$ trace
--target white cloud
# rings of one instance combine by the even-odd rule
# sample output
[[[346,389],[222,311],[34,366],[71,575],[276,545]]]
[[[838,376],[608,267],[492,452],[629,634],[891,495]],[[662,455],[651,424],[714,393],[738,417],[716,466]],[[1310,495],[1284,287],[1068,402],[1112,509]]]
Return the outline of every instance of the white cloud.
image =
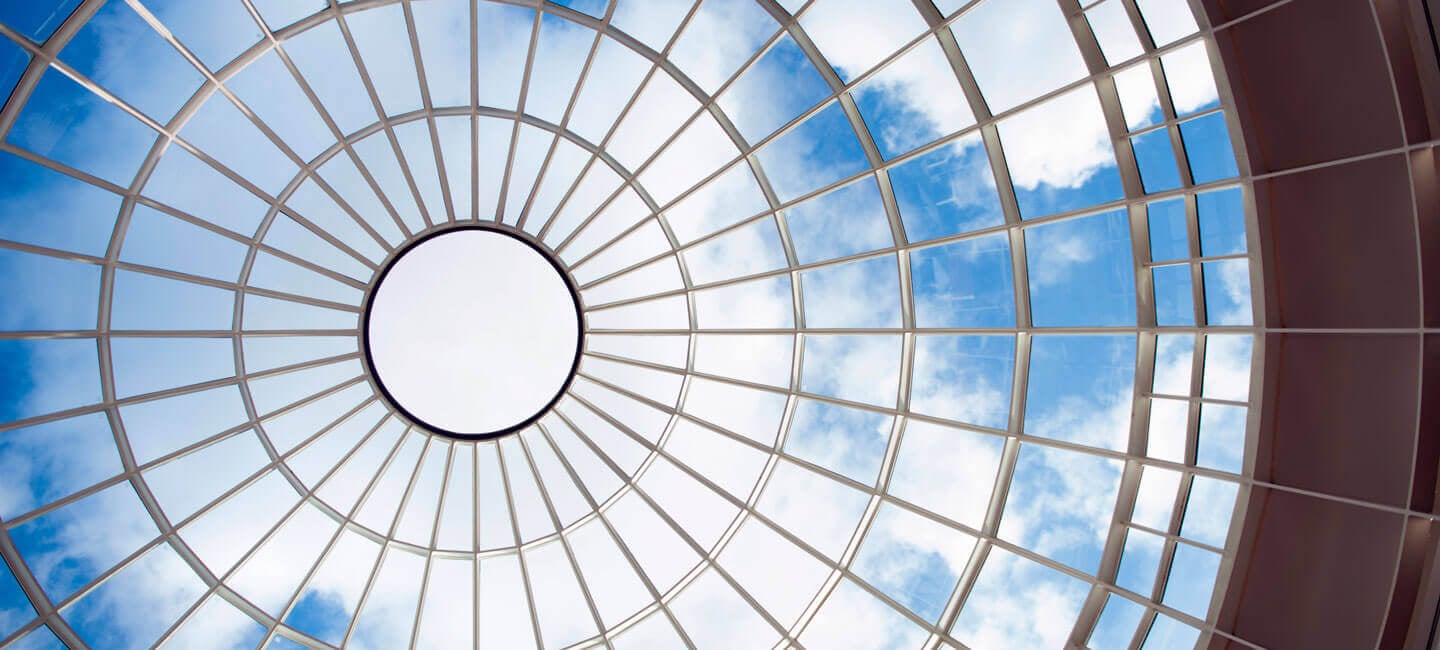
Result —
[[[1033,190],[1043,184],[1060,188],[1076,188],[1081,186],[1103,167],[1115,165],[1114,152],[1096,91],[1092,87],[1082,86],[1027,109],[1000,122],[998,126],[1012,181],[1019,190]]]
[[[902,0],[822,0],[813,4],[800,19],[800,24],[829,62],[848,78],[853,78],[871,68],[904,44],[927,30],[924,21],[911,4]]]

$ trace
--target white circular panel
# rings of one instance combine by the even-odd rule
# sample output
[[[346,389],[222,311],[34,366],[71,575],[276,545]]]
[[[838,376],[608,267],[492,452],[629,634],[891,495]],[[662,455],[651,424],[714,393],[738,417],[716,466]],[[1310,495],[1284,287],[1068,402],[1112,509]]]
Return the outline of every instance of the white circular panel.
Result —
[[[580,334],[577,305],[571,291],[558,269],[534,246],[514,235],[485,228],[442,232],[400,253],[380,280],[366,316],[367,350],[378,382],[396,406],[421,423],[438,432],[460,437],[486,437],[516,430],[537,418],[567,385],[575,366]]]

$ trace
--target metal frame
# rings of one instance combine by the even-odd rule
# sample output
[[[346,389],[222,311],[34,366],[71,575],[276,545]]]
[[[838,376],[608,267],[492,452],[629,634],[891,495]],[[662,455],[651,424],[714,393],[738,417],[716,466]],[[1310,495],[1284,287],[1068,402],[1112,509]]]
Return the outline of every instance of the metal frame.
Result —
[[[329,647],[280,623],[296,604],[298,591],[276,618],[226,583],[301,507],[311,506],[337,522],[337,529],[300,583],[302,591],[346,529],[382,545],[345,638],[348,642],[385,558],[391,553],[417,553],[427,562],[410,631],[412,647],[418,637],[433,556],[462,557],[474,561],[475,641],[479,640],[480,559],[508,554],[518,557],[534,637],[543,638],[525,550],[559,541],[599,633],[576,645],[609,648],[614,637],[654,612],[669,619],[688,648],[696,646],[670,609],[673,602],[703,572],[714,571],[776,631],[779,647],[801,647],[800,638],[841,580],[849,580],[930,634],[925,647],[965,647],[949,634],[991,548],[1000,548],[1089,584],[1091,592],[1071,632],[1070,643],[1085,644],[1108,597],[1125,598],[1147,609],[1132,645],[1142,644],[1149,622],[1161,613],[1201,630],[1202,644],[1214,636],[1252,646],[1215,628],[1212,617],[1204,621],[1163,605],[1164,567],[1152,593],[1135,594],[1114,585],[1126,529],[1138,528],[1164,536],[1168,555],[1179,543],[1180,511],[1193,477],[1223,478],[1242,487],[1228,546],[1217,550],[1224,560],[1214,602],[1222,597],[1247,492],[1253,485],[1290,490],[1251,479],[1260,378],[1263,373],[1264,296],[1256,256],[1252,179],[1236,125],[1230,122],[1241,178],[1197,186],[1189,174],[1158,56],[1196,42],[1207,44],[1226,112],[1230,96],[1198,0],[1188,0],[1202,26],[1199,33],[1160,48],[1150,39],[1135,0],[1102,0],[1122,3],[1145,47],[1141,57],[1107,66],[1083,14],[1100,1],[1058,0],[1089,68],[1087,76],[1004,112],[990,111],[949,26],[966,15],[978,0],[946,17],[927,0],[913,1],[929,28],[859,77],[843,82],[805,32],[801,19],[814,0],[792,15],[774,0],[756,0],[779,24],[761,47],[711,96],[667,58],[702,4],[694,3],[660,52],[610,25],[614,3],[600,19],[538,0],[470,0],[471,106],[445,107],[432,103],[410,0],[330,0],[324,11],[272,32],[250,0],[241,0],[264,34],[260,41],[212,73],[137,0],[108,0],[128,3],[207,78],[172,121],[160,125],[55,57],[106,0],[86,0],[53,37],[38,45],[0,24],[0,35],[25,47],[33,61],[0,116],[0,135],[7,134],[47,68],[66,75],[155,130],[159,136],[132,184],[125,188],[1,142],[0,149],[125,197],[107,255],[98,258],[0,240],[0,247],[102,266],[104,277],[95,331],[2,333],[0,338],[94,338],[101,353],[102,403],[0,425],[1,432],[85,413],[106,413],[125,467],[117,477],[0,524],[0,554],[11,567],[39,616],[0,643],[5,647],[44,624],[72,648],[85,645],[59,612],[156,547],[166,544],[196,571],[208,590],[160,639],[167,640],[211,597],[220,597],[267,627],[266,642],[279,634],[313,648]],[[565,277],[580,315],[660,297],[683,296],[688,306],[688,330],[592,330],[619,335],[687,334],[690,342],[683,369],[590,351],[586,356],[677,376],[681,385],[674,402],[659,402],[588,372],[579,361],[590,328],[582,323],[573,376],[666,413],[670,420],[658,441],[651,441],[566,385],[550,404],[569,394],[572,408],[588,410],[646,449],[648,457],[629,473],[565,413],[549,408],[508,431],[425,441],[388,528],[373,529],[354,521],[412,432],[429,428],[395,404],[370,368],[363,321],[355,330],[254,330],[244,327],[245,295],[255,295],[363,315],[390,264],[427,237],[475,228],[510,234],[541,252]],[[934,333],[1004,333],[1017,339],[1008,428],[964,427],[1005,440],[1002,460],[983,525],[972,527],[887,494],[907,421],[954,423],[908,411],[916,336]],[[1022,222],[998,132],[999,122],[1070,90],[1094,87],[1100,95],[1125,190],[1124,199]],[[1100,450],[1035,436],[1023,430],[1030,352],[1034,334],[1123,333],[1138,337],[1131,443],[1125,451]],[[1024,234],[1027,228],[1120,208],[1129,210],[1137,291],[1137,326],[1112,328],[1037,328],[1031,323]],[[1087,575],[997,535],[1021,445],[1056,447],[1123,461],[1125,468],[1099,574]],[[123,482],[129,482],[161,531],[158,537],[60,603],[50,601],[8,535],[9,529]],[[933,38],[939,42],[976,117],[976,124],[889,160],[884,160],[850,93],[909,50]],[[919,329],[915,325],[909,259],[912,250],[1001,233],[1010,239],[1017,320],[1016,328]],[[969,534],[979,540],[938,621],[923,620],[849,568],[884,503]],[[979,134],[988,153],[1006,222],[999,226],[912,244],[907,239],[887,170],[971,134]],[[1239,476],[1194,466],[1200,404],[1216,401],[1199,397],[1206,335],[1222,333],[1253,334],[1251,391],[1250,414],[1245,470]],[[715,100],[783,36],[789,36],[822,74],[831,94],[768,137],[748,144]],[[801,363],[807,335],[840,333],[899,335],[902,342],[900,384],[894,405],[879,407],[801,392]],[[863,484],[783,451],[794,411],[801,397],[896,416],[876,483]],[[786,209],[865,177],[879,185],[894,246],[813,264],[799,263],[786,222]],[[778,621],[717,561],[742,525],[752,519],[770,526],[829,570],[829,577],[796,621]],[[870,168],[782,203],[767,179],[756,152],[837,101],[859,139]],[[903,323],[899,329],[820,329],[805,326],[802,272],[892,254],[897,259]],[[210,332],[123,331],[110,328],[109,312],[116,270],[131,270],[234,291],[236,296],[231,330]],[[868,504],[842,555],[833,559],[757,510],[757,502],[782,459],[867,495]],[[236,377],[138,396],[118,397],[109,352],[112,337],[225,337],[233,341]],[[124,405],[229,385],[239,386],[250,421],[147,463],[135,461],[118,408]],[[119,255],[135,205],[150,207],[250,247],[240,278],[232,283],[120,261]],[[254,428],[271,462],[185,520],[171,522],[140,473]],[[141,194],[150,175],[169,146],[181,147],[271,206],[254,236],[232,233]],[[229,572],[215,573],[188,547],[181,529],[273,471],[295,488],[298,500]],[[206,101],[233,101],[253,124],[301,170],[279,194],[271,196],[184,139],[181,129]],[[252,61],[275,50],[337,142],[312,160],[303,160],[224,84]],[[477,515],[473,549],[436,547],[451,466],[458,454],[471,454],[476,508],[480,497],[478,454],[492,445],[502,468],[513,546],[481,548]],[[332,20],[338,25],[377,115],[373,125],[346,135],[284,50],[287,40]],[[1133,63],[1149,64],[1160,90],[1164,120],[1184,180],[1178,190],[1144,195],[1110,74]],[[1186,198],[1196,327],[1157,327],[1154,323],[1145,203],[1172,197]],[[405,115],[387,115],[345,18],[355,12],[398,3],[402,7],[424,108]],[[1158,333],[1194,335],[1195,357],[1189,400],[1187,463],[1146,459],[1144,434]],[[479,106],[477,4],[490,1],[537,9],[516,110]],[[628,189],[639,195],[651,214],[567,266],[558,257],[575,238],[572,232],[552,249],[541,242],[597,161],[619,174],[623,183],[576,226],[578,233]],[[596,32],[561,122],[550,123],[525,113],[542,11]],[[611,536],[654,602],[607,630],[566,533],[594,521]],[[771,330],[712,330],[698,326],[694,292],[782,274],[790,278],[794,328]],[[604,150],[655,74],[669,74],[701,106],[636,169],[626,169]],[[705,116],[715,119],[741,154],[663,205],[636,180],[688,125]],[[795,343],[789,387],[765,386],[695,370],[697,337],[711,332],[790,335]],[[682,242],[670,227],[665,213],[734,164],[744,163],[755,174],[769,205],[765,210],[693,241]],[[702,560],[672,587],[653,584],[608,518],[608,507],[629,493],[651,506]],[[652,63],[604,138],[592,144],[567,129],[581,87],[604,77],[593,67],[601,38],[611,38]],[[773,219],[788,263],[785,269],[708,283],[692,282],[683,252],[747,225]],[[684,412],[690,384],[699,379],[783,395],[788,401],[772,447]],[[683,420],[769,455],[750,496],[738,499],[667,451],[665,442]],[[662,459],[720,495],[737,513],[716,544],[707,547],[688,534],[639,484],[649,468]],[[509,487],[513,471],[539,476],[535,445],[548,445],[592,511],[575,522],[563,522],[542,479],[536,481],[553,533],[524,540]],[[1245,193],[1251,254],[1218,258],[1199,256],[1194,194],[1237,184]],[[1251,260],[1253,327],[1206,326],[1200,263],[1217,259]],[[357,336],[358,352],[257,372],[248,372],[242,342],[251,336]],[[381,418],[321,481],[308,485],[284,462],[376,402],[399,412]],[[357,359],[364,371],[339,385],[270,412],[258,411],[248,381]],[[276,448],[265,432],[266,421],[365,382],[378,391],[287,452]],[[393,418],[404,429],[352,508],[336,509],[314,493]],[[258,254],[272,255],[365,293],[354,305],[249,285]],[[315,182],[386,254],[373,260],[285,204],[305,181]],[[428,546],[400,540],[395,536],[430,448],[445,448],[446,464]],[[1169,531],[1153,531],[1128,523],[1143,466],[1176,470],[1184,476]],[[281,213],[373,272],[367,279],[348,276],[265,243],[269,227]],[[351,161],[406,239],[390,242],[316,172],[335,155]],[[478,204],[476,139],[479,119],[514,120],[504,174],[494,214]],[[663,231],[671,249],[583,284],[569,273],[653,219]],[[435,119],[468,116],[471,129],[472,215],[456,214]],[[580,292],[664,258],[676,260],[684,288],[587,306]],[[372,135],[388,142],[426,227],[416,232],[407,225],[352,145]],[[568,426],[623,484],[614,495],[591,495],[544,423],[529,427],[549,413]],[[532,186],[514,225],[502,223],[522,123],[554,134]],[[428,129],[445,207],[427,205],[394,127],[422,119]],[[561,138],[591,153],[549,216],[530,212]],[[518,458],[508,458],[490,438],[521,429]]]

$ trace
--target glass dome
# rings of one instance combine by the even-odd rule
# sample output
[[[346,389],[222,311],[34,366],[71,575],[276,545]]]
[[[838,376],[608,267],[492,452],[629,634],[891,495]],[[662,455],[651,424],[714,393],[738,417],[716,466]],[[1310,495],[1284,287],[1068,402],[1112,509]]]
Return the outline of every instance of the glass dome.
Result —
[[[1183,0],[506,0],[41,0],[0,3],[0,287],[0,647],[859,648],[1189,647],[1209,642],[1232,560],[1253,458],[1259,288],[1255,283],[1253,201],[1209,30]],[[484,440],[455,439],[410,416],[377,381],[361,324],[380,278],[414,241],[480,225],[526,241],[557,262],[581,305],[582,353],[559,398],[519,431]],[[527,368],[496,366],[527,387]],[[501,398],[470,390],[482,410]],[[514,282],[499,271],[471,282]]]

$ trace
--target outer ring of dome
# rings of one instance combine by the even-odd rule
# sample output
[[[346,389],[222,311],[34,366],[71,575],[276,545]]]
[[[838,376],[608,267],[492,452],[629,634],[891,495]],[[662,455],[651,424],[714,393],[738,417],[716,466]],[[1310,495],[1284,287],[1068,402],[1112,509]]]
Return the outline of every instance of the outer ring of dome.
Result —
[[[471,223],[441,226],[416,236],[392,252],[382,264],[381,269],[367,288],[362,302],[361,319],[359,334],[362,362],[366,375],[386,404],[415,426],[430,433],[458,440],[492,440],[520,431],[533,424],[552,410],[556,403],[566,394],[576,375],[584,348],[585,332],[584,311],[577,284],[562,263],[542,244],[525,232],[503,224],[491,222]],[[507,236],[525,245],[544,259],[563,280],[575,310],[577,335],[574,353],[568,373],[554,394],[543,406],[525,420],[505,428],[479,433],[467,433],[436,426],[405,407],[389,390],[375,368],[369,341],[370,321],[373,299],[390,271],[404,256],[424,243],[441,236],[462,231],[481,231]]]

